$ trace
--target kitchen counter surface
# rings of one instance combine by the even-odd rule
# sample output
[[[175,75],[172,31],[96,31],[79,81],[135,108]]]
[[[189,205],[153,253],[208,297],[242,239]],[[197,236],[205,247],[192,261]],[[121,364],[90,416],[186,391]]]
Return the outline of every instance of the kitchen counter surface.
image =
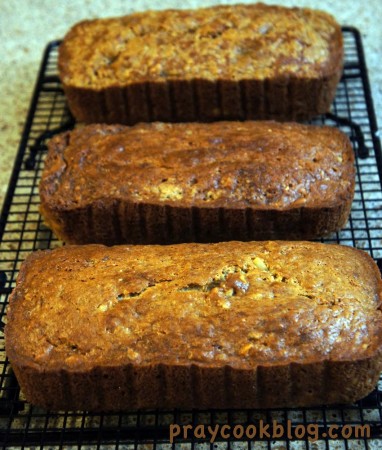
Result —
[[[55,2],[46,0],[10,0],[3,3],[0,18],[0,45],[2,57],[2,65],[0,73],[0,87],[2,95],[0,106],[0,207],[2,207],[15,157],[26,118],[43,52],[48,42],[63,37],[66,31],[75,23],[85,18],[90,18],[121,15],[146,9],[187,8],[223,3],[232,4],[236,1],[221,2],[217,1],[184,0],[180,1],[163,0],[159,1],[136,1],[128,3],[121,0],[109,1],[96,0]],[[380,69],[382,33],[382,28],[379,22],[382,16],[382,2],[378,0],[370,0],[366,2],[347,0],[334,2],[330,0],[312,1],[278,1],[279,4],[290,6],[306,6],[325,10],[333,14],[341,25],[348,25],[356,27],[361,31],[378,124],[382,125],[382,73]],[[252,3],[241,0],[242,3]]]

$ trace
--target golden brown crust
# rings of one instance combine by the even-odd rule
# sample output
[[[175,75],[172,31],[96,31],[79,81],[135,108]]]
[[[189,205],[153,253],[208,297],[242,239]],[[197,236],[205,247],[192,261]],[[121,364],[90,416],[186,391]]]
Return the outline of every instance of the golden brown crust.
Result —
[[[78,121],[131,124],[143,121],[181,121],[233,119],[255,119],[298,120],[307,119],[329,110],[342,72],[343,58],[343,45],[340,27],[331,16],[323,12],[302,8],[289,8],[256,4],[252,5],[223,5],[193,10],[148,11],[119,18],[90,20],[79,23],[69,31],[60,47],[59,58],[59,73],[72,112]]]
[[[159,123],[124,126],[91,125],[57,136],[51,140],[40,185],[41,211],[46,222],[60,238],[69,243],[172,243],[176,242],[269,239],[308,239],[320,237],[341,228],[348,218],[354,193],[354,156],[348,137],[335,128],[310,126],[290,123],[260,122],[234,122],[167,124]]]
[[[130,408],[239,408],[301,406],[354,401],[368,394],[377,382],[381,368],[381,278],[376,265],[366,253],[349,247],[316,243],[275,241],[256,243],[183,244],[175,246],[156,246],[104,247],[99,245],[66,247],[32,254],[23,265],[7,311],[6,351],[24,393],[30,402],[54,409],[116,410]]]

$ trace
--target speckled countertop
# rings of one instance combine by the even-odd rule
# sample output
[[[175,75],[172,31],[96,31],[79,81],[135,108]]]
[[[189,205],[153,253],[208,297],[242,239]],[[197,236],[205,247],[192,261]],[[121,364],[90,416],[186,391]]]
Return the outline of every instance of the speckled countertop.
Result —
[[[163,0],[126,2],[122,0],[71,0],[63,2],[48,0],[9,0],[2,3],[2,11],[0,17],[0,46],[2,58],[0,74],[0,90],[1,94],[0,111],[0,207],[2,207],[15,157],[29,106],[44,48],[49,41],[63,37],[68,28],[78,21],[87,18],[120,15],[147,9],[182,8],[205,6],[221,3],[233,4],[239,1]],[[382,17],[382,0],[369,0],[365,2],[358,0],[344,0],[335,2],[331,0],[289,0],[269,1],[265,0],[264,3],[277,3],[289,6],[306,6],[325,10],[333,14],[341,24],[354,26],[361,30],[378,124],[382,125],[382,73],[380,69],[382,33],[380,21]],[[242,3],[252,3],[245,0],[241,0]]]

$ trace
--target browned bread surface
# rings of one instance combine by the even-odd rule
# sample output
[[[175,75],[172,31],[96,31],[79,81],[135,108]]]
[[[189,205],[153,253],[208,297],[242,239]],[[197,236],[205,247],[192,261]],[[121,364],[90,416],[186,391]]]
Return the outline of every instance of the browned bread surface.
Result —
[[[376,265],[366,253],[349,247],[316,243],[271,241],[267,242],[200,244],[183,244],[171,246],[72,246],[34,253],[24,262],[9,304],[6,329],[6,351],[27,401],[53,409],[117,410],[131,408],[240,408],[300,406],[354,401],[368,394],[375,387],[381,368],[381,278]]]
[[[72,28],[65,37],[59,51],[59,74],[72,112],[78,121],[132,124],[141,121],[180,121],[236,119],[304,120],[329,110],[342,72],[343,60],[343,46],[341,28],[329,14],[305,8],[289,8],[260,4],[221,5],[193,10],[148,11],[117,18],[88,20],[79,23]]]
[[[46,222],[61,239],[69,243],[102,243],[106,244],[200,242],[233,240],[286,239],[310,239],[319,237],[341,228],[348,218],[354,193],[354,155],[348,138],[338,129],[287,123],[245,121],[233,122],[164,124],[159,123],[124,126],[92,125],[59,135],[51,140],[40,187],[41,211]]]

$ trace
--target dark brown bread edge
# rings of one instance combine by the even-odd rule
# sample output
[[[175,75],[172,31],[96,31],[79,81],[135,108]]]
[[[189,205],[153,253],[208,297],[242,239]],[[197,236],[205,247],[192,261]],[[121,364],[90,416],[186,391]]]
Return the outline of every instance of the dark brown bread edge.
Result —
[[[301,121],[310,119],[320,114],[328,112],[335,96],[337,85],[341,75],[342,67],[337,72],[324,78],[310,79],[301,79],[295,78],[281,79],[228,81],[220,80],[215,82],[206,80],[174,81],[134,84],[123,87],[116,86],[99,90],[63,85],[69,108],[77,121],[87,123],[118,123],[131,125],[140,122],[149,122],[153,121],[174,122],[200,121],[209,122],[219,120],[256,120]]]
[[[297,207],[286,210],[206,208],[189,207],[173,207],[169,205],[159,205],[140,203],[135,204],[113,199],[104,199],[82,208],[61,209],[42,201],[40,209],[46,223],[60,240],[72,244],[100,243],[110,245],[126,243],[139,244],[163,244],[187,242],[214,242],[234,240],[246,241],[251,240],[280,239],[308,240],[325,236],[342,228],[348,219],[352,203],[352,191],[348,197],[324,208]]]
[[[362,398],[371,392],[377,384],[382,366],[382,354],[356,361],[327,361],[306,364],[294,363],[277,366],[260,366],[252,370],[241,370],[230,367],[170,366],[162,364],[144,366],[139,368],[131,364],[123,366],[107,367],[97,367],[87,372],[72,372],[65,370],[49,371],[28,365],[18,364],[17,358],[13,359],[10,351],[11,363],[21,388],[28,402],[53,410],[70,410],[113,411],[142,408],[193,408],[204,409],[297,407],[314,406],[325,404],[351,403]]]

